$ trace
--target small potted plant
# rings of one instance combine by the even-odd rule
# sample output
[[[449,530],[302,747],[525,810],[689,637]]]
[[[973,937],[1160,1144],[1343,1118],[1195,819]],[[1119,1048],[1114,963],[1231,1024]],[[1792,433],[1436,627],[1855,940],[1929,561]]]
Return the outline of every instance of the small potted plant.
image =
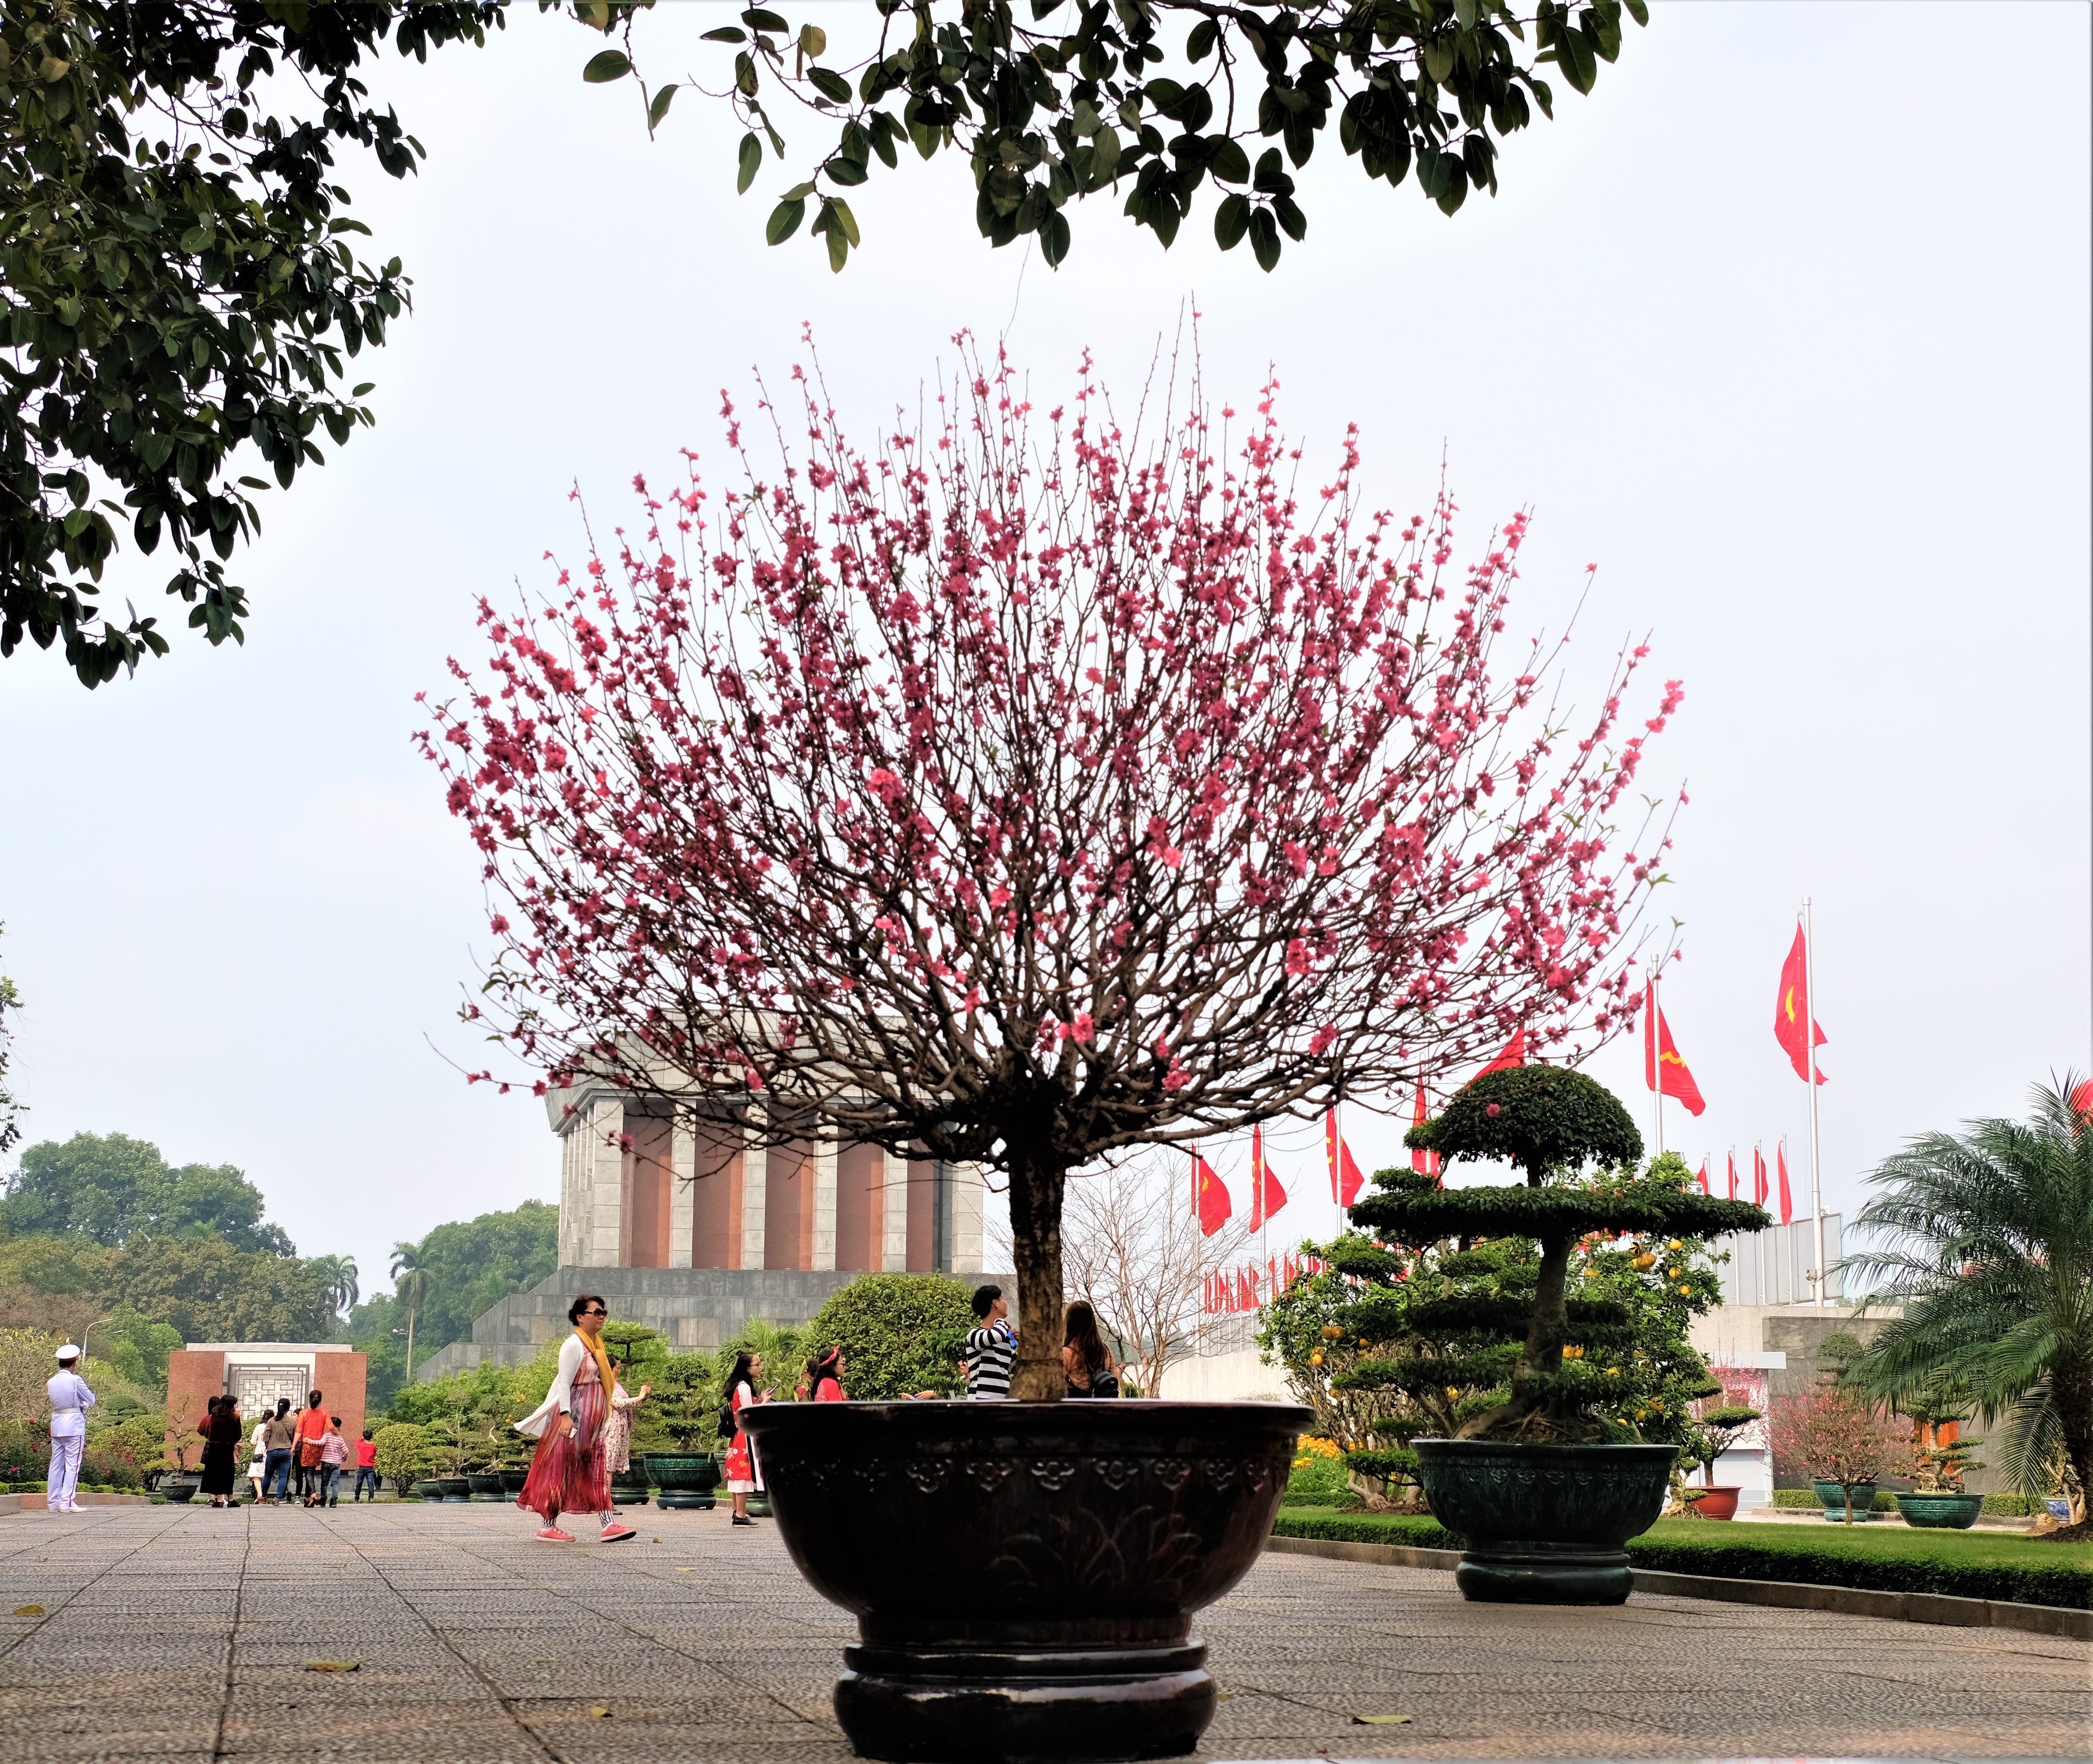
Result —
[[[658,1491],[658,1502],[664,1509],[712,1510],[717,1506],[716,1491],[721,1481],[715,1372],[708,1357],[700,1353],[672,1356],[660,1368],[651,1406],[656,1410],[649,1434],[658,1433],[671,1449],[641,1453],[647,1474]]]
[[[174,1461],[175,1469],[161,1475],[158,1488],[169,1501],[179,1503],[188,1503],[201,1486],[201,1473],[188,1471],[186,1463],[187,1441],[178,1437],[169,1444],[166,1450]]]
[[[1896,1495],[1897,1505],[1908,1525],[1922,1528],[1971,1528],[1982,1511],[1982,1495],[1965,1491],[1963,1480],[1968,1472],[1984,1467],[1971,1454],[1982,1441],[1960,1437],[1960,1425],[1969,1418],[1966,1406],[1932,1394],[1913,1404],[1907,1413],[1918,1431],[1914,1447],[1914,1490]]]
[[[1715,1484],[1716,1463],[1747,1429],[1762,1418],[1762,1412],[1746,1404],[1725,1402],[1704,1410],[1693,1425],[1689,1449],[1692,1459],[1702,1470],[1704,1482],[1693,1510],[1703,1519],[1734,1520],[1741,1485]]]

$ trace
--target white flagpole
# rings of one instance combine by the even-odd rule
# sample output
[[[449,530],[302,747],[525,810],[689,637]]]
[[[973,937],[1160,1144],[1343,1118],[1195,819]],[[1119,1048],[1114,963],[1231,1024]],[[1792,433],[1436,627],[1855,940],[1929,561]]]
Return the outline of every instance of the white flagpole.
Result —
[[[1806,1051],[1812,1182],[1816,1259],[1815,1302],[1820,1308],[1828,1304],[1825,1218],[1822,1203],[1816,1076],[1814,1068],[1815,1034],[1814,968],[1814,933],[1811,897],[1805,897],[1804,915],[1806,1008],[1802,1033]]]
[[[1663,1073],[1662,1064],[1661,1011],[1658,977],[1653,970],[1649,996],[1650,1019],[1646,1029],[1647,1044],[1652,1051],[1650,1063],[1651,1073],[1656,1081],[1656,1155],[1661,1159],[1664,1153],[1663,1103]]]
[[[1753,1242],[1757,1268],[1759,1305],[1763,1308],[1766,1301],[1766,1288],[1763,1234],[1754,1236]],[[1756,1186],[1758,1171],[1763,1168],[1758,1145],[1755,1143],[1754,1169]]]

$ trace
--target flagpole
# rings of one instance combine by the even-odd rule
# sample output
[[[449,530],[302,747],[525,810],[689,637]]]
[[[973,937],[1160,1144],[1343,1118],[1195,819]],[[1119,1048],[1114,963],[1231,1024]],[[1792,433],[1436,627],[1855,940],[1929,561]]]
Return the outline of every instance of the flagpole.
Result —
[[[1814,973],[1814,931],[1811,898],[1806,896],[1804,903],[1805,982],[1807,1007],[1802,1033],[1806,1051],[1813,1197],[1816,1259],[1815,1303],[1821,1308],[1828,1302],[1824,1213],[1822,1203],[1816,1073],[1814,1068],[1815,1029]]]
[[[1763,1308],[1766,1303],[1766,1283],[1762,1237],[1754,1235],[1755,1259],[1757,1266],[1759,1306]],[[1754,1186],[1758,1186],[1758,1172],[1762,1167],[1762,1159],[1759,1151],[1758,1142],[1754,1143]],[[1759,1204],[1765,1204],[1762,1198]]]
[[[1656,971],[1653,970],[1650,985],[1651,1020],[1647,1028],[1648,1046],[1653,1050],[1652,1073],[1656,1081],[1656,1152],[1661,1159],[1664,1151],[1663,1108],[1663,1081],[1660,994]]]

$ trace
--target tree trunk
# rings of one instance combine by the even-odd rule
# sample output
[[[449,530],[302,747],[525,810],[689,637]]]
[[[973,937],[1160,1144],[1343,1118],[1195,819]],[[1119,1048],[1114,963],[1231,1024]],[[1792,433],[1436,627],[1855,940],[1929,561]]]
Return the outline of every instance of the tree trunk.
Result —
[[[1014,1146],[1009,1168],[1012,1241],[1018,1287],[1018,1354],[1009,1391],[1014,1400],[1058,1402],[1065,1395],[1066,1379],[1061,1357],[1064,1338],[1063,1254],[1061,1220],[1067,1171],[1061,1166],[1036,1160]]]
[[[2093,1515],[2093,1368],[2082,1364],[2058,1365],[2052,1372],[2052,1399],[2056,1406],[2067,1458],[2076,1474],[2079,1486],[2079,1510],[2067,1523],[2082,1523]]]
[[[1567,1268],[1574,1237],[1540,1239],[1541,1261],[1528,1336],[1513,1375],[1515,1381],[1523,1375],[1559,1372],[1567,1329],[1566,1298]],[[1545,1409],[1545,1399],[1530,1392],[1514,1395],[1509,1402],[1487,1413],[1473,1417],[1453,1436],[1462,1440],[1497,1435]]]

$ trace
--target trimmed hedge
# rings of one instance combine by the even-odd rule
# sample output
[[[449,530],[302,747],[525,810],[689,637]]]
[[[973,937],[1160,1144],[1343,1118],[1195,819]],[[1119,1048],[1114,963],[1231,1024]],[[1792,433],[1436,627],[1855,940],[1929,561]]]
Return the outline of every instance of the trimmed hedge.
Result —
[[[1726,1578],[1812,1583],[1876,1590],[1922,1593],[2079,1609],[2093,1609],[2093,1546],[2054,1544],[2018,1536],[1954,1532],[1801,1528],[1774,1524],[1716,1525],[1696,1519],[1660,1521],[1625,1546],[1633,1566],[1653,1571]],[[1460,1549],[1464,1541],[1429,1519],[1398,1515],[1346,1515],[1296,1509],[1280,1514],[1274,1534],[1435,1549]]]

